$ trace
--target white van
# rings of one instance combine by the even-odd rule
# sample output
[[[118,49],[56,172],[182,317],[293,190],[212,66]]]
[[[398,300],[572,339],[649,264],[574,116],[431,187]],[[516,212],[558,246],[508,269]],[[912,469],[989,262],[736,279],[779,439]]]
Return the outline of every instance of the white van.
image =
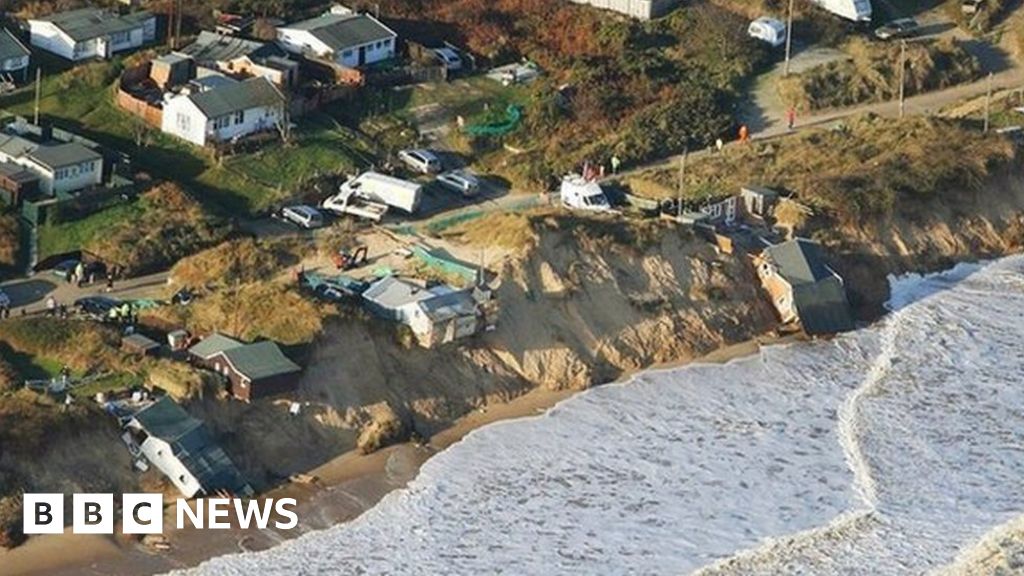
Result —
[[[578,174],[570,174],[563,178],[560,190],[560,196],[562,205],[567,208],[579,210],[598,211],[611,211],[611,205],[601,186],[595,181],[587,180]]]
[[[416,212],[420,204],[422,193],[422,185],[409,181],[370,171],[349,180],[340,186],[339,193],[343,194],[352,193],[361,198],[385,204],[390,207],[399,209],[409,214]]]
[[[323,215],[315,208],[305,205],[296,205],[283,208],[281,214],[282,218],[299,226],[306,229],[313,229],[322,227],[324,223]]]
[[[773,18],[765,17],[760,17],[750,23],[747,34],[751,37],[765,42],[776,48],[782,46],[786,41],[786,36],[787,32],[785,24],[781,21]]]

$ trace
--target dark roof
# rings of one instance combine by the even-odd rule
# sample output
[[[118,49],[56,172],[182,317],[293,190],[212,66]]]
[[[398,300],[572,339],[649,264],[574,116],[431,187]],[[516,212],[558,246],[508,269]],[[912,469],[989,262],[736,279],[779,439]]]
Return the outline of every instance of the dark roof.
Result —
[[[807,283],[814,283],[834,275],[833,271],[826,264],[819,244],[803,238],[799,238],[775,245],[766,249],[770,257],[775,264],[781,276],[794,286]]]
[[[0,162],[0,175],[12,181],[19,182],[27,182],[36,181],[40,178],[37,175],[21,165],[9,162]]]
[[[0,61],[20,57],[29,56],[30,52],[8,29],[4,28],[0,34]]]
[[[461,290],[442,294],[438,294],[419,302],[419,306],[430,319],[436,322],[459,316],[474,316],[477,311],[477,303],[471,292],[467,290]]]
[[[284,54],[283,50],[275,44],[262,42],[206,31],[201,31],[195,42],[177,51],[181,54],[189,56],[201,64],[220,62],[226,62],[246,56],[253,57],[265,57]]]
[[[310,32],[316,38],[335,51],[395,37],[395,33],[374,18],[364,14],[326,14],[319,17],[289,25],[283,28]]]
[[[243,345],[241,342],[224,335],[217,333],[213,333],[202,340],[198,343],[189,348],[189,353],[194,356],[205,359],[231,348],[239,347]]]
[[[216,118],[240,111],[263,106],[276,106],[283,105],[285,100],[280,91],[268,80],[261,77],[257,77],[240,82],[215,88],[188,96],[207,118]]]
[[[84,8],[58,13],[35,20],[51,22],[71,38],[76,41],[82,41],[120,32],[129,31],[139,27],[147,20],[156,17],[151,13],[144,11],[123,15],[114,14],[106,10],[97,8]]]
[[[255,380],[299,372],[301,368],[284,355],[276,343],[269,341],[264,341],[228,349],[222,353],[235,370],[251,380]]]
[[[170,398],[165,396],[156,402],[134,414],[134,418],[145,430],[149,435],[157,437],[169,443],[174,443],[202,425],[200,421],[192,417],[182,408]]]
[[[168,443],[179,460],[197,479],[207,494],[222,489],[241,495],[251,494],[252,490],[247,484],[229,457],[213,440],[204,424],[191,416],[180,406],[167,396],[136,413],[133,417],[148,435],[156,437]]]
[[[833,276],[816,283],[794,286],[793,293],[794,303],[797,309],[801,325],[807,334],[833,334],[850,330],[854,328],[854,324],[842,282],[838,278]]]
[[[42,165],[54,170],[62,167],[75,165],[85,162],[98,160],[102,159],[102,154],[79,143],[71,142],[54,145],[43,145],[28,153],[27,157]]]

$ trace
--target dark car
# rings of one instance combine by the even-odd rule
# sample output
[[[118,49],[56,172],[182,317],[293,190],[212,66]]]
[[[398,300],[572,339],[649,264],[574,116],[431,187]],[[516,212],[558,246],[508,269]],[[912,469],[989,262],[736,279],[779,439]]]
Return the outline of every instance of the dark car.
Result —
[[[80,261],[76,259],[70,259],[68,260],[64,260],[53,267],[52,272],[56,275],[63,278],[66,277],[74,272]]]
[[[885,40],[904,38],[910,37],[916,35],[920,28],[919,24],[913,18],[902,18],[890,22],[882,26],[875,30],[874,34],[878,39]]]
[[[111,310],[122,305],[122,301],[117,299],[105,296],[91,296],[78,299],[74,303],[74,307],[82,314],[92,319],[102,321],[109,319]]]

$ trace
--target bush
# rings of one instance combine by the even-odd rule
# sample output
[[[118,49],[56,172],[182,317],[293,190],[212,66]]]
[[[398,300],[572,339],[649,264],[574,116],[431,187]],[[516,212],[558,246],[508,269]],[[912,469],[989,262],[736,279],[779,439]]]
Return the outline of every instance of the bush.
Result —
[[[204,296],[191,305],[188,323],[194,333],[223,332],[245,340],[264,338],[288,345],[310,343],[322,331],[324,319],[335,311],[333,307],[313,300],[293,286],[280,283],[266,282],[246,285],[230,290],[224,290]]]
[[[12,267],[16,265],[20,246],[18,221],[13,215],[5,214],[0,216],[0,268],[7,267]]]
[[[710,187],[722,193],[734,193],[743,185],[756,183],[792,192],[801,203],[831,212],[845,220],[890,213],[903,208],[913,210],[917,199],[960,194],[977,189],[993,172],[1010,165],[1016,157],[1014,147],[1008,139],[995,135],[987,135],[961,122],[932,118],[910,118],[900,121],[861,115],[850,120],[840,129],[823,129],[803,132],[798,135],[766,144],[740,147],[724,155],[708,157],[691,164],[686,173],[685,194],[691,198]],[[678,170],[664,168],[650,177],[666,186],[677,186]]]
[[[872,42],[856,37],[845,46],[852,59],[820,65],[800,74],[794,74],[779,80],[779,94],[785,102],[805,110],[816,110],[825,108],[849,106],[865,102],[890,100],[899,96],[899,43]],[[905,79],[905,92],[907,96],[927,91],[940,89],[980,78],[981,68],[977,60],[965,50],[961,42],[953,38],[930,42],[907,43],[907,69]]]
[[[258,243],[251,238],[226,242],[179,261],[172,269],[171,278],[179,285],[211,289],[230,287],[269,279],[274,277],[291,261],[290,254],[271,243]]]
[[[27,536],[23,533],[22,512],[22,499],[20,495],[12,495],[0,497],[0,548],[12,548],[17,546],[24,542]]]
[[[86,372],[100,368],[120,365],[121,357],[118,351],[119,335],[115,330],[92,322],[62,320],[46,317],[13,317],[0,323],[0,342],[6,343],[14,351],[29,355],[54,359],[80,372]]]
[[[146,192],[140,199],[140,213],[133,220],[116,223],[104,234],[90,240],[84,248],[99,255],[107,261],[122,266],[128,271],[136,274],[160,269],[173,263],[185,256],[217,243],[225,237],[227,230],[218,219],[207,213],[197,201],[175,184],[161,184]]]
[[[20,376],[15,369],[4,357],[9,349],[4,344],[0,343],[0,395],[5,393],[14,391],[20,388],[22,383]]]

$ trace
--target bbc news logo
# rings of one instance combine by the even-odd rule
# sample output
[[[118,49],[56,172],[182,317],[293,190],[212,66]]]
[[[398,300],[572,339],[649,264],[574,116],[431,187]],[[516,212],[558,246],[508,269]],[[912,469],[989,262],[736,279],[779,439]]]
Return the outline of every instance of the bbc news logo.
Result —
[[[113,494],[74,494],[72,498],[71,522],[72,532],[78,534],[114,534],[117,517],[121,519],[121,533],[131,535],[163,534],[164,504],[162,494],[146,493],[122,494],[120,515],[118,514]],[[281,530],[294,529],[298,524],[298,517],[295,512],[296,500],[291,498],[256,500],[247,500],[224,498],[196,499],[192,505],[185,499],[177,499],[175,518],[178,530],[190,526],[197,529],[231,529],[233,518],[238,528],[247,529],[251,527],[262,529],[270,527]],[[49,534],[62,534],[65,528],[64,495],[59,493],[26,493],[24,497],[23,530],[26,535]]]

